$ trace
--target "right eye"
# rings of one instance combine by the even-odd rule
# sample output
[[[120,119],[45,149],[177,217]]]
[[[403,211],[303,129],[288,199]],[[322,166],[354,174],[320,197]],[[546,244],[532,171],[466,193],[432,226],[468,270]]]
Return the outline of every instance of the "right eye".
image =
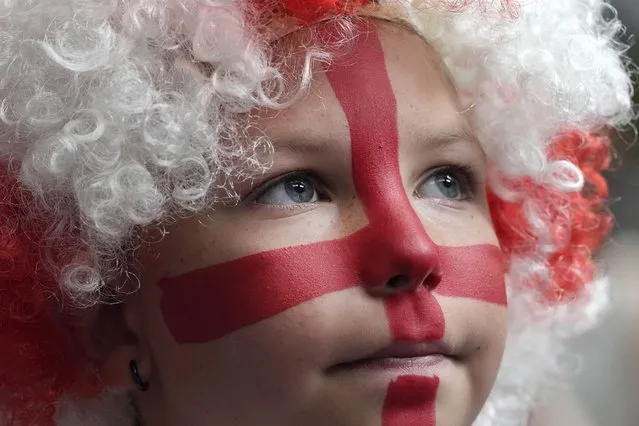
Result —
[[[274,205],[288,205],[312,203],[319,202],[322,196],[314,180],[306,175],[300,174],[293,174],[285,177],[273,183],[260,191],[260,194],[255,198],[255,202],[259,204]]]

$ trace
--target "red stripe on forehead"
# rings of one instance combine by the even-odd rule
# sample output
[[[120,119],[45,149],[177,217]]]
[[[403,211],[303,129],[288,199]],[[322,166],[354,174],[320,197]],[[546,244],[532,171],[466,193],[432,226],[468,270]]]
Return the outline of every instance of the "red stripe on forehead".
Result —
[[[386,68],[384,55],[380,41],[373,27],[361,25],[364,32],[359,38],[354,52],[344,58],[340,58],[327,70],[326,74],[333,90],[345,113],[349,126],[351,141],[353,179],[358,196],[366,209],[367,215],[372,227],[383,226],[379,231],[390,234],[398,230],[398,236],[423,228],[410,206],[399,171],[399,136],[397,116],[397,103]],[[390,225],[393,229],[385,228]]]

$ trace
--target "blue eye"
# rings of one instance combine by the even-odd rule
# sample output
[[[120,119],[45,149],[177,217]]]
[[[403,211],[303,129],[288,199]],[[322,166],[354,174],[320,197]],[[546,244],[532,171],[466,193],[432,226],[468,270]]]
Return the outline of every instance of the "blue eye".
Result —
[[[431,198],[458,201],[464,201],[473,199],[475,195],[474,184],[474,178],[472,172],[462,167],[444,167],[436,170],[429,175],[419,186],[416,192],[417,196],[421,198]]]
[[[320,195],[315,183],[310,177],[299,175],[291,175],[276,182],[265,188],[255,200],[256,203],[274,205],[284,205],[313,203],[320,200]]]

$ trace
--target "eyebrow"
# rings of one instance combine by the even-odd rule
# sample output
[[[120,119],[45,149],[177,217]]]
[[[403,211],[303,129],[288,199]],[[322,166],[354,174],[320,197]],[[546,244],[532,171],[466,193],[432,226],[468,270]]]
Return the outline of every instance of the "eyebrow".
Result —
[[[418,137],[414,143],[418,143],[421,148],[430,151],[438,151],[460,146],[466,146],[481,153],[482,157],[485,159],[486,155],[481,144],[468,126],[461,124],[444,129],[438,130],[423,137]]]
[[[466,146],[481,153],[482,157],[487,157],[481,145],[468,126],[460,123],[446,128],[438,129],[432,132],[417,134],[408,141],[413,147],[429,151],[439,151],[460,146]],[[335,149],[336,143],[335,138],[329,138],[325,134],[293,132],[275,140],[275,152],[285,152],[289,154],[302,156],[311,155],[337,155],[342,148],[350,154],[351,144],[344,142],[340,148]]]
[[[284,137],[278,138],[274,141],[275,149],[275,154],[282,153],[289,154],[294,156],[323,155],[334,155],[342,149],[346,152],[350,152],[350,143],[344,141],[338,149],[336,140],[325,135],[313,133],[302,134],[295,132]]]

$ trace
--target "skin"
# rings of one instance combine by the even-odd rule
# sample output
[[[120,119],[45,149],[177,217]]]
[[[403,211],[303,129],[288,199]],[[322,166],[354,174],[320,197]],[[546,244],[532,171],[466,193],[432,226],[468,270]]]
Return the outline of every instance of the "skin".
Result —
[[[378,283],[366,283],[318,297],[207,342],[180,344],[171,333],[161,308],[162,280],[272,250],[343,239],[368,225],[367,211],[354,185],[349,123],[324,71],[317,67],[309,95],[293,107],[276,114],[264,113],[253,123],[271,139],[275,149],[272,166],[265,175],[238,187],[244,198],[240,205],[217,208],[214,213],[183,220],[171,228],[165,238],[139,258],[141,287],[126,303],[122,314],[131,337],[130,342],[119,346],[104,360],[103,377],[107,384],[124,392],[133,390],[128,375],[128,360],[136,359],[151,389],[134,397],[147,426],[195,425],[354,425],[391,425],[382,419],[391,371],[364,371],[357,374],[336,373],[330,368],[350,360],[354,354],[364,354],[387,347],[393,340],[384,300],[392,294],[416,291],[409,286],[397,288]],[[412,31],[389,24],[375,24],[384,54],[386,70],[396,99],[399,140],[399,171],[409,204],[433,245],[451,247],[498,244],[491,222],[485,191],[486,156],[473,136],[456,100],[456,95],[434,51]],[[454,353],[422,373],[440,378],[434,409],[437,426],[470,425],[484,403],[494,381],[503,351],[506,331],[506,307],[471,298],[443,296],[433,293],[446,321],[443,340]],[[293,202],[275,179],[294,170],[310,170],[318,177],[319,198],[312,202]],[[441,166],[451,167],[448,177],[472,194],[455,200],[435,184]],[[467,185],[461,167],[466,167],[477,184]],[[295,45],[305,30],[286,41]]]

